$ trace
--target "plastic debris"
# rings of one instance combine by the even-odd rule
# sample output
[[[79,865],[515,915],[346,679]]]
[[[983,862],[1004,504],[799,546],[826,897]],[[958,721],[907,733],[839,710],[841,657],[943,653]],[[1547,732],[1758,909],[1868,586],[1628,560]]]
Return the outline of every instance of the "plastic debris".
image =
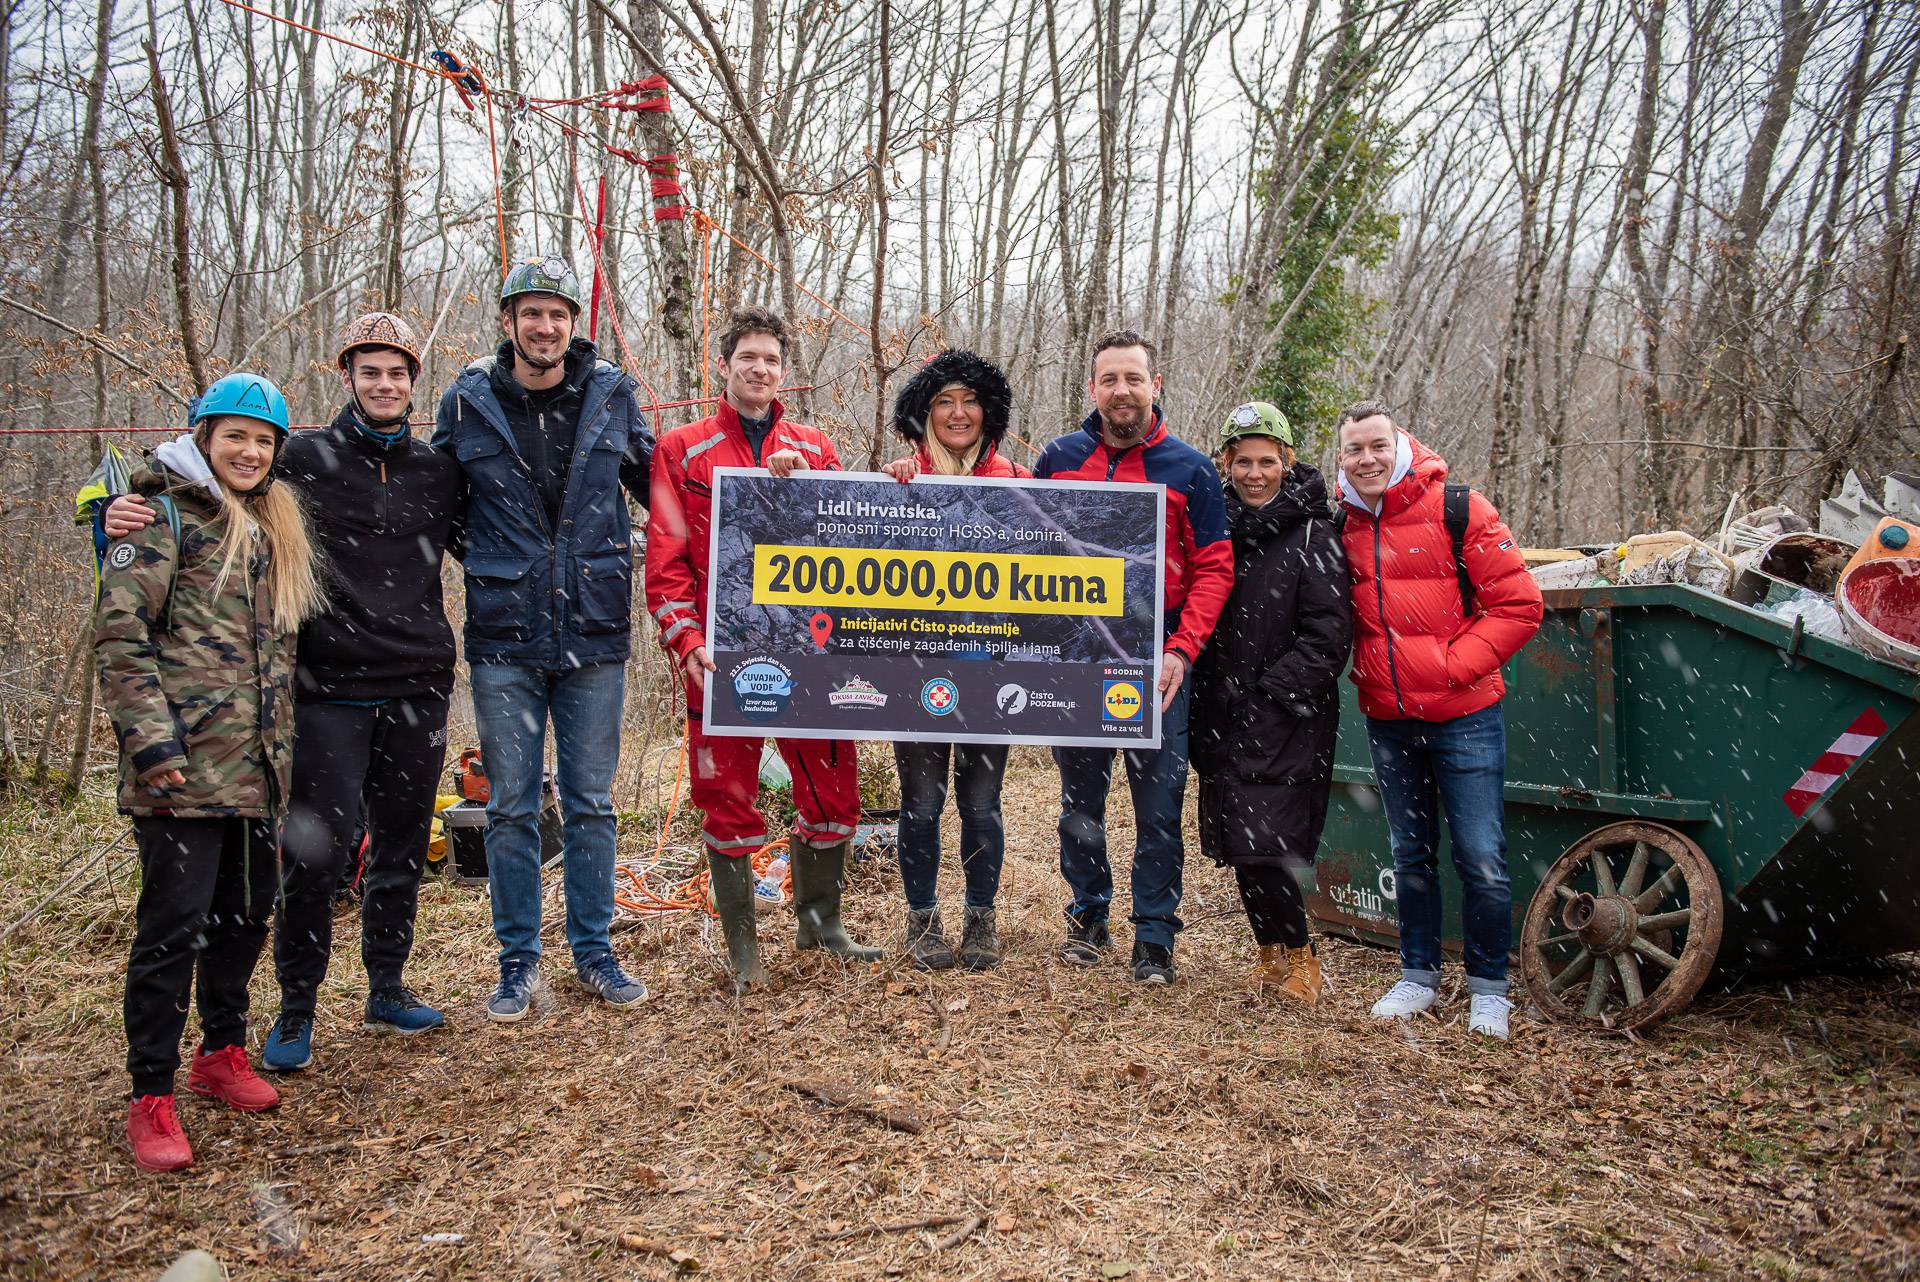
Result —
[[[1920,475],[1896,472],[1882,478],[1880,499],[1876,500],[1858,473],[1850,470],[1844,479],[1840,494],[1822,502],[1819,526],[1820,532],[1844,538],[1855,544],[1863,543],[1882,519],[1890,515],[1912,522],[1920,522]]]
[[[1777,504],[1754,510],[1735,520],[1730,520],[1722,529],[1719,541],[1720,550],[1730,555],[1761,548],[1782,535],[1808,531],[1812,528],[1809,522],[1784,505]]]
[[[1849,644],[1848,633],[1840,612],[1832,600],[1811,589],[1795,589],[1792,594],[1762,607],[1763,612],[1790,625],[1798,621],[1806,634],[1817,636],[1843,644]]]
[[[1618,556],[1612,552],[1593,555],[1575,555],[1572,559],[1558,560],[1533,566],[1530,572],[1542,590],[1571,589],[1606,585],[1609,581],[1606,571],[1619,565]]]
[[[1732,561],[1717,550],[1685,532],[1671,531],[1632,537],[1620,549],[1621,568],[1617,582],[1626,585],[1678,583],[1692,585],[1717,594],[1725,594],[1733,581],[1734,569]]]

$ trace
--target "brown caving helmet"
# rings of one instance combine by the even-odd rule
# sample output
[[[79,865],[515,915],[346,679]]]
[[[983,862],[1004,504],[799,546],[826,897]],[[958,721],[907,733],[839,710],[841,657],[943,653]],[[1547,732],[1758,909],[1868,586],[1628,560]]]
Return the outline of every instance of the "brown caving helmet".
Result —
[[[399,351],[408,358],[411,376],[418,379],[422,364],[419,340],[411,326],[399,316],[389,312],[377,311],[361,314],[350,321],[342,332],[337,349],[337,363],[342,370],[347,370],[349,355],[355,350],[366,347],[378,347]]]

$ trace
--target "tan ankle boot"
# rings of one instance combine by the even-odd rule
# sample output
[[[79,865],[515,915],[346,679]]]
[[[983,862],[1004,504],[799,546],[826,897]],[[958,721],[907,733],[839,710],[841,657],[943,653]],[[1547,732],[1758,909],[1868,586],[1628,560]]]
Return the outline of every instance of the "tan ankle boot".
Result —
[[[1278,987],[1283,995],[1312,1005],[1317,1004],[1324,990],[1325,982],[1316,954],[1311,945],[1298,949],[1285,949],[1286,978]]]
[[[1281,988],[1289,973],[1287,952],[1282,945],[1257,945],[1257,959],[1250,975],[1250,985],[1256,995],[1266,994],[1271,990]]]

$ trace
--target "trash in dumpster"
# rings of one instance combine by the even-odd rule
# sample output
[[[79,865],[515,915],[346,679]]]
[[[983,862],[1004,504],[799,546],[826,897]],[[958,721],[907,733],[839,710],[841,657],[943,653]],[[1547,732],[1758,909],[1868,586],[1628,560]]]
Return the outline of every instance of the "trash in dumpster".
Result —
[[[1819,527],[1821,533],[1837,536],[1857,544],[1866,540],[1880,521],[1890,515],[1920,524],[1920,475],[1895,472],[1882,478],[1880,501],[1871,497],[1865,483],[1855,471],[1848,471],[1839,495],[1822,502]]]
[[[1920,525],[1891,516],[1884,519],[1860,546],[1844,568],[1842,573],[1868,561],[1883,559],[1920,558]]]
[[[1568,589],[1595,586],[1608,582],[1607,571],[1619,565],[1618,555],[1612,551],[1598,554],[1581,556],[1576,553],[1573,558],[1534,565],[1531,570],[1532,576],[1542,590]]]
[[[1723,527],[1719,541],[1720,550],[1730,555],[1761,548],[1783,534],[1805,532],[1812,528],[1809,522],[1784,505],[1775,504],[1752,511],[1737,520],[1731,520]]]
[[[1856,648],[1874,657],[1920,671],[1920,560],[1907,558],[1871,560],[1853,567],[1842,578],[1838,600],[1848,634]]]
[[[1734,567],[1731,559],[1683,530],[1633,536],[1620,547],[1620,571],[1616,582],[1625,585],[1686,584],[1724,595],[1734,579]]]
[[[1779,534],[1761,548],[1735,558],[1736,574],[1728,595],[1740,604],[1768,607],[1796,597],[1802,590],[1811,590],[1826,598],[1834,595],[1840,575],[1857,549],[1855,545],[1835,537],[1809,532]]]
[[[1798,622],[1805,634],[1818,636],[1843,644],[1849,644],[1847,629],[1839,610],[1831,599],[1811,589],[1800,588],[1791,595],[1760,607],[1768,615],[1790,625]]]

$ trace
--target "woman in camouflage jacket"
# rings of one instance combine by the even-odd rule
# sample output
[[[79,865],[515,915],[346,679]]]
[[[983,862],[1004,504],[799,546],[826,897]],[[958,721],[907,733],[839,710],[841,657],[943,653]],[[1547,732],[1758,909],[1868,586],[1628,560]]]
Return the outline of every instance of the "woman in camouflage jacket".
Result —
[[[168,517],[111,544],[103,557],[95,648],[102,689],[121,750],[119,809],[133,818],[143,877],[124,999],[133,1092],[127,1130],[137,1165],[149,1170],[179,1170],[193,1159],[173,1107],[173,1083],[196,965],[203,1043],[189,1073],[188,1089],[248,1112],[271,1108],[279,1097],[253,1073],[245,1051],[248,984],[265,938],[277,880],[277,819],[285,808],[291,758],[295,630],[321,603],[311,544],[297,497],[269,474],[287,431],[285,401],[269,381],[238,373],[219,380],[193,405],[189,433],[161,446],[134,478],[135,489],[154,498]]]

